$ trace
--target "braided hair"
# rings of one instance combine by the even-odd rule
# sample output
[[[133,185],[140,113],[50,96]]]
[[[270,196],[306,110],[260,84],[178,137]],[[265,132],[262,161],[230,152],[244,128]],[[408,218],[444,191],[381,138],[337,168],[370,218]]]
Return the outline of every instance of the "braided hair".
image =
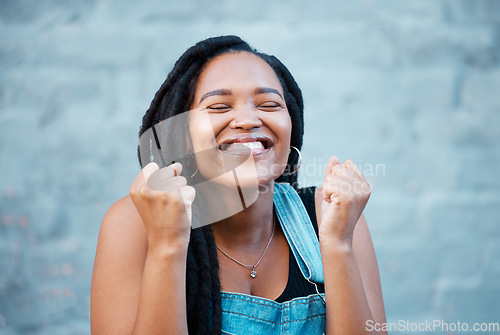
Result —
[[[247,52],[257,55],[269,64],[276,74],[283,88],[285,101],[292,121],[291,140],[290,144],[300,150],[302,146],[303,132],[303,100],[301,90],[288,70],[276,57],[258,52],[237,36],[221,36],[207,39],[198,43],[189,49],[179,58],[156,94],[143,118],[139,136],[153,126],[161,121],[189,110],[193,102],[198,79],[205,65],[213,58],[224,53]],[[210,225],[192,230],[188,249],[186,281],[186,295],[188,326],[189,334],[219,334],[221,327],[221,290],[219,274],[219,266],[214,238]],[[282,174],[275,182],[287,182],[297,189],[297,173]],[[296,169],[292,167],[297,164],[297,156],[290,155],[288,162],[291,172]],[[176,137],[175,141],[182,142],[175,146],[186,147],[188,143],[181,143],[188,140]]]

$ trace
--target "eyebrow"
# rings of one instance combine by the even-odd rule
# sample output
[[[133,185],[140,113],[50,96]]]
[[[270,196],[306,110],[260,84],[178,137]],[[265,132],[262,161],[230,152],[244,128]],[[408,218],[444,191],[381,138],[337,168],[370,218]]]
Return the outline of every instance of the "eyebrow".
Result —
[[[263,87],[259,87],[261,88],[256,88],[254,92],[255,95],[261,94],[265,94],[272,93],[279,95],[282,99],[284,99],[282,95],[278,90],[271,88]]]
[[[199,103],[200,103],[204,100],[212,96],[218,96],[216,95],[225,96],[231,95],[233,94],[231,90],[223,89],[216,89],[218,90],[211,91],[204,94],[200,99]],[[272,93],[277,95],[284,99],[281,93],[277,90],[272,88],[264,87],[259,87],[254,90],[255,95]]]
[[[221,95],[223,96],[232,95],[232,91],[225,89],[216,89],[218,90],[211,91],[204,94],[201,98],[199,102],[200,103],[205,99],[212,96]]]

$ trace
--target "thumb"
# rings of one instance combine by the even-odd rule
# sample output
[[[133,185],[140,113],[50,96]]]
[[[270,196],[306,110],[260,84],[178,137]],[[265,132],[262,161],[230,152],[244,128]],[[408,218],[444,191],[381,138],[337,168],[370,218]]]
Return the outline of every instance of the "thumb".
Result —
[[[186,186],[179,189],[179,190],[181,194],[188,218],[191,225],[192,225],[192,204],[194,200],[195,196],[195,189],[191,186]]]
[[[338,212],[339,211],[341,206],[341,202],[340,197],[335,195],[336,194],[332,194],[329,199],[324,201],[328,202],[327,208],[324,215],[323,216],[323,221],[334,223],[337,219],[336,217]]]
[[[130,192],[132,192],[141,188],[146,184],[148,180],[155,172],[159,170],[159,168],[157,164],[153,162],[152,162],[148,164],[141,170],[132,184],[130,188]]]

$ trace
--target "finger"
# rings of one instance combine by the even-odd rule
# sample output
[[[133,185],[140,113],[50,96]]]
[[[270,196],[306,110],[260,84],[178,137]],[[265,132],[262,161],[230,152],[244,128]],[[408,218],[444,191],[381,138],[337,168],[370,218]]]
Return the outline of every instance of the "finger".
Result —
[[[358,177],[353,172],[348,170],[349,175],[345,176],[341,176],[334,174],[328,175],[325,179],[323,183],[321,188],[322,194],[323,199],[329,202],[332,200],[332,194],[337,195],[353,194],[366,193],[370,193],[370,188],[368,183],[364,180],[362,180]]]
[[[335,166],[340,165],[340,161],[338,157],[334,156],[332,156],[329,161],[325,170],[325,176],[333,172],[332,171],[332,170]]]
[[[181,163],[177,162],[174,163],[166,167],[160,169],[157,173],[161,171],[161,175],[165,178],[171,178],[177,176],[178,176],[181,174],[183,167]]]
[[[131,191],[136,190],[137,190],[145,185],[152,174],[154,174],[159,169],[158,165],[154,162],[151,162],[144,167],[137,176],[130,188]]]
[[[326,178],[322,186],[322,196],[324,200],[330,203],[341,196],[341,194],[346,193],[350,191],[352,186],[348,179],[331,175],[329,178]]]
[[[179,163],[175,163],[160,169],[154,172],[147,180],[147,186],[153,189],[157,189],[162,185],[167,181],[179,175],[182,170],[182,165]]]
[[[152,174],[159,170],[159,166],[155,162],[151,162],[145,166],[142,170],[142,173],[145,180],[146,181],[150,178]]]
[[[195,192],[196,193],[194,188],[190,186],[186,186],[179,189],[180,192],[185,206],[189,221],[192,226],[192,204],[194,200],[195,196]]]
[[[162,171],[163,169],[163,173],[168,174],[166,177],[170,178],[174,176],[179,176],[181,173],[183,169],[183,167],[181,163],[177,162],[174,163],[161,169]]]
[[[338,164],[340,165],[335,165],[332,169],[330,175],[334,175],[336,176],[343,177],[349,180],[354,180],[359,179],[359,176],[355,174],[352,170],[345,167],[343,166],[345,165]]]
[[[347,159],[342,165],[347,169],[348,169],[352,171],[358,176],[363,179],[365,179],[364,178],[361,171],[357,165],[350,159]]]
[[[194,200],[196,192],[195,193],[195,188],[191,186],[183,186],[185,187],[181,187],[179,190],[181,193],[183,200],[185,204],[190,206]]]
[[[160,191],[169,191],[187,185],[187,181],[185,177],[181,176],[173,177],[169,178],[165,178],[157,172],[149,179],[147,183],[147,187],[153,190]]]

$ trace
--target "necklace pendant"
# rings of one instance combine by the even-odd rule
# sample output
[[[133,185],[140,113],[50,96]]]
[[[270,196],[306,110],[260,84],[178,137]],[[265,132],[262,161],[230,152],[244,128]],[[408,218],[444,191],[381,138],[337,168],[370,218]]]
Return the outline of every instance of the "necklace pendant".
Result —
[[[257,271],[254,269],[252,269],[250,273],[250,276],[253,278],[255,278],[257,274]]]

